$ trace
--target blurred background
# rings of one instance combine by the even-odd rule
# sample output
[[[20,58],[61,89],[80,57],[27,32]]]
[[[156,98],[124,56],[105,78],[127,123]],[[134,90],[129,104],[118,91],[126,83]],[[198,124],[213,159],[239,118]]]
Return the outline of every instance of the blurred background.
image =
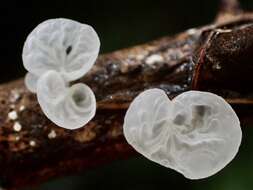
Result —
[[[1,61],[0,84],[23,76],[27,72],[23,69],[21,56],[23,44],[27,36],[36,25],[45,20],[51,18],[63,17],[72,19],[92,25],[100,36],[101,44],[101,53],[105,53],[149,41],[167,35],[172,35],[186,29],[203,25],[210,23],[214,18],[219,6],[219,0],[206,1],[200,0],[191,1],[187,0],[166,1],[130,0],[121,1],[111,0],[104,1],[100,0],[71,0],[67,1],[61,0],[43,0],[31,1],[9,0],[0,3],[0,12],[2,13],[0,26],[2,30],[0,51]],[[76,176],[72,176],[54,180],[46,183],[35,189],[44,190],[78,190],[85,189],[92,190],[107,189],[136,190],[143,189],[147,190],[152,189],[160,189],[164,188],[168,189],[221,190],[249,190],[253,189],[253,127],[244,127],[244,139],[239,153],[233,162],[223,170],[216,175],[205,180],[191,181],[186,179],[179,174],[171,170],[164,168],[141,157],[131,159],[124,161],[118,161],[106,166],[95,169]],[[241,3],[243,8],[247,10],[253,10],[253,0],[242,0]]]

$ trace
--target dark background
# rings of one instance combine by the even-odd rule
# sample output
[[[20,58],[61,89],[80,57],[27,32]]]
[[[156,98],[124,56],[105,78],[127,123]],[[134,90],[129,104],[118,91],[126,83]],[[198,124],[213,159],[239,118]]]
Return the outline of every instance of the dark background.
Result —
[[[146,42],[168,34],[172,35],[186,29],[210,23],[215,16],[219,4],[219,0],[198,0],[150,1],[139,0],[119,1],[109,0],[105,1],[93,0],[81,0],[55,1],[35,0],[30,2],[25,0],[7,1],[0,1],[1,20],[0,25],[1,29],[0,78],[0,83],[13,80],[24,75],[25,71],[22,64],[21,54],[24,41],[31,30],[41,22],[47,19],[61,17],[69,18],[92,25],[100,36],[101,44],[101,53],[108,52],[133,45]],[[44,184],[39,188],[33,189],[46,190],[54,190],[58,189],[65,190],[75,190],[86,189],[90,190],[101,189],[123,189],[136,190],[143,189],[147,190],[152,189],[165,189],[226,190],[253,190],[253,128],[248,127],[244,132],[244,141],[239,153],[233,162],[227,167],[216,175],[205,180],[191,181],[186,179],[179,174],[169,169],[164,168],[141,157],[128,160],[115,162],[109,165],[86,172],[78,176],[67,177],[49,182]],[[249,10],[253,8],[253,0],[241,0],[242,7]]]

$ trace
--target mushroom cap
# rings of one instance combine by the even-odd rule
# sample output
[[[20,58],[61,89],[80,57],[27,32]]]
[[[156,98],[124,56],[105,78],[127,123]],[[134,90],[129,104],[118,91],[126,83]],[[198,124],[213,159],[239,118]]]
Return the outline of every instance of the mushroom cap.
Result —
[[[137,151],[149,159],[161,165],[175,170],[179,172],[189,179],[199,179],[208,177],[215,174],[227,165],[235,156],[238,151],[241,142],[242,134],[238,117],[229,104],[221,97],[208,92],[190,91],[183,93],[178,96],[171,101],[167,96],[163,90],[157,89],[149,89],[137,96],[131,104],[125,116],[123,129],[125,137],[129,144],[133,146]]]
[[[62,74],[62,75],[66,81],[72,81],[78,79],[88,72],[94,64],[99,52],[100,44],[99,38],[96,32],[91,26],[74,21],[69,19],[61,18],[55,19],[50,19],[43,22],[36,27],[28,36],[25,42],[23,49],[22,57],[24,66],[28,71],[39,78],[41,76],[46,72],[50,70],[56,71]]]
[[[54,71],[48,71],[41,76],[38,81],[37,86],[37,95],[38,101],[45,115],[58,126],[68,129],[76,129],[82,127],[86,124],[95,116],[96,108],[96,101],[95,96],[93,92],[87,85],[80,83],[74,85],[68,88],[62,76],[58,72]]]

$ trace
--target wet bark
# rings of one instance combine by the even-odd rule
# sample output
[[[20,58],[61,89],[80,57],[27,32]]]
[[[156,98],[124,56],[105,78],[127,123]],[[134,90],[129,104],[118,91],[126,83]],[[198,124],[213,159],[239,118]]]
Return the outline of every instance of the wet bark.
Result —
[[[240,118],[243,126],[253,124],[253,90],[252,86],[253,78],[253,53],[253,13],[242,13],[234,0],[223,1],[223,6],[215,22],[209,25],[188,30],[175,36],[162,38],[156,41],[100,56],[92,70],[83,78],[79,81],[87,84],[94,90],[97,100],[97,112],[95,118],[84,127],[74,131],[66,130],[58,127],[48,120],[40,109],[35,95],[29,92],[25,87],[22,79],[5,84],[0,86],[0,186],[9,189],[15,189],[38,184],[52,178],[75,173],[110,162],[117,159],[126,159],[137,154],[126,142],[123,136],[122,129],[123,120],[125,112],[133,98],[145,89],[154,88],[159,88],[164,90],[171,99],[186,90],[200,90],[213,92],[224,97],[235,109]],[[17,118],[10,117],[13,110],[17,113]]]

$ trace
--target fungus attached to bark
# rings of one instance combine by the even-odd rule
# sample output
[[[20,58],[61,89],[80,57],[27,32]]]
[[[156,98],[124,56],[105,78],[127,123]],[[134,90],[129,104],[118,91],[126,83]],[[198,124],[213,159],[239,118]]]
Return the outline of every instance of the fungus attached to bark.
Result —
[[[51,19],[43,22],[36,27],[28,36],[25,42],[22,55],[24,67],[31,73],[38,78],[48,71],[53,70],[61,73],[66,81],[72,81],[78,79],[84,75],[90,70],[98,56],[100,45],[99,37],[95,31],[91,26],[84,24],[68,19],[58,18],[60,19]]]
[[[80,83],[72,86],[68,88],[65,84],[63,79],[60,74],[54,71],[50,71],[46,73],[39,79],[37,87],[37,93],[38,101],[42,109],[46,116],[56,124],[65,128],[72,129],[79,128],[83,126],[94,117],[96,109],[96,103],[95,96],[91,89],[87,85]]]
[[[221,97],[211,93],[196,91],[189,91],[181,94],[172,100],[169,100],[165,92],[159,89],[152,89],[144,92],[137,96],[130,106],[126,114],[123,128],[125,137],[129,144],[133,146],[137,151],[149,159],[164,166],[175,170],[179,172],[189,179],[199,179],[208,177],[215,174],[227,165],[235,156],[238,151],[241,141],[242,134],[238,117],[229,104]]]
[[[24,45],[22,57],[24,66],[28,71],[25,80],[26,87],[32,92],[37,93],[38,101],[43,111],[48,118],[56,124],[61,127],[69,129],[76,129],[83,126],[94,117],[96,109],[96,103],[95,96],[91,89],[84,84],[79,83],[69,87],[69,83],[74,80],[77,80],[88,72],[94,64],[99,52],[100,42],[97,34],[91,26],[67,19],[50,19],[38,25],[29,35]]]

